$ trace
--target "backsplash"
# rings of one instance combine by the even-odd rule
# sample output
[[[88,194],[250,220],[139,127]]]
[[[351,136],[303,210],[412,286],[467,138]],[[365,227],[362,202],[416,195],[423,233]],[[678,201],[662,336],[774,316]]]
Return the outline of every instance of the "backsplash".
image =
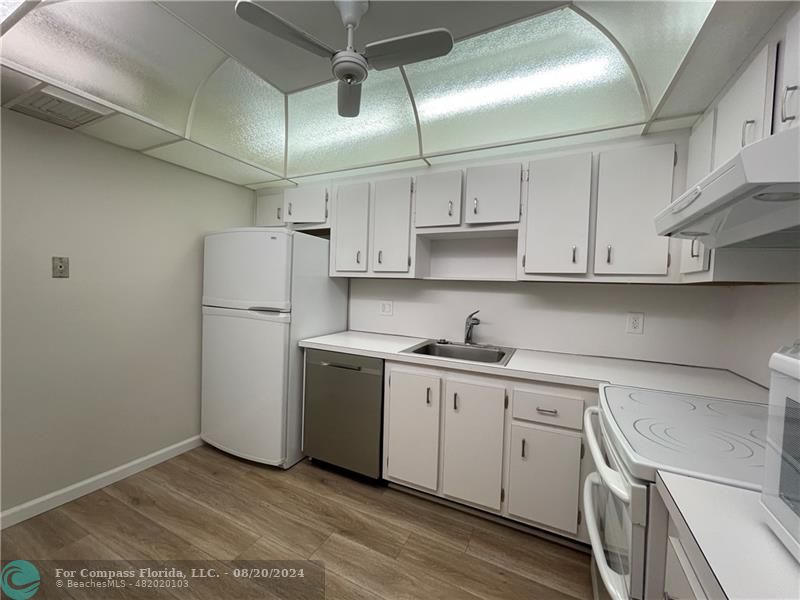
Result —
[[[541,350],[656,361],[733,369],[765,386],[769,383],[766,365],[770,352],[798,336],[800,285],[749,286],[694,286],[534,283],[511,283],[369,280],[353,279],[351,283],[350,328],[356,330],[456,340],[463,339],[464,319],[468,313],[480,309],[481,324],[475,328],[474,341]],[[628,312],[644,313],[643,335],[626,333],[626,321]],[[774,325],[761,329],[757,324],[760,304]],[[380,314],[381,301],[392,301],[392,317]],[[748,343],[733,339],[740,330]]]

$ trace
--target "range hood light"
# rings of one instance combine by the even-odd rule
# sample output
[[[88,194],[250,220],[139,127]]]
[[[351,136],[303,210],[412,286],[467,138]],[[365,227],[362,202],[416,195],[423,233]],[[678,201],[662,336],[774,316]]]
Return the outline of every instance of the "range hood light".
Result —
[[[786,202],[800,200],[800,193],[792,192],[764,192],[753,195],[755,199],[766,202]]]

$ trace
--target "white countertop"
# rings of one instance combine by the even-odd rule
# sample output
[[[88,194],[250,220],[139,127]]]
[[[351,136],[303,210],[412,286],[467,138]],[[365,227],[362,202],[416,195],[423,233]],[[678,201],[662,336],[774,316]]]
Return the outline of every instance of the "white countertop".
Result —
[[[506,366],[501,366],[405,353],[401,351],[426,340],[418,338],[352,331],[345,331],[300,341],[300,347],[356,354],[389,360],[522,379],[593,388],[602,383],[607,383],[748,401],[766,402],[768,397],[766,389],[727,370],[685,366],[634,360],[607,358],[519,349],[514,354]]]
[[[660,471],[660,476],[726,596],[731,599],[800,599],[800,566],[768,527],[760,503],[760,494],[757,492]]]

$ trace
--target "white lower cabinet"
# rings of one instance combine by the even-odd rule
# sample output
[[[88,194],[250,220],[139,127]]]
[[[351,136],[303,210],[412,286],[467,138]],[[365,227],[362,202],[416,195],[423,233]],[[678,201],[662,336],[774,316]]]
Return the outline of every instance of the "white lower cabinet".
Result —
[[[579,490],[581,459],[581,433],[560,429],[516,423],[511,425],[511,438],[509,464],[508,512],[512,515],[566,532],[576,533],[578,526]]]
[[[446,382],[443,458],[443,493],[447,496],[495,510],[501,508],[504,418],[506,387],[495,384],[477,384],[451,379]]]
[[[384,416],[384,476],[387,480],[534,527],[538,527],[585,542],[589,540],[579,517],[579,493],[585,476],[594,469],[590,459],[582,450],[582,425],[583,407],[596,401],[596,390],[480,375],[475,376],[448,369],[386,362],[387,381]]]
[[[440,426],[440,396],[441,380],[438,376],[415,373],[395,368],[391,373],[390,389],[385,408],[386,427],[385,434],[386,473],[388,477],[433,491],[438,489],[439,438]]]

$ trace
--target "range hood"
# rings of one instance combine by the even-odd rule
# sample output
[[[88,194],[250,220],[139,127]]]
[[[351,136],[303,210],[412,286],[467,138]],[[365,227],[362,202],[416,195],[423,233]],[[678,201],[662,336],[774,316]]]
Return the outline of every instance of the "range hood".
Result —
[[[707,247],[800,248],[800,127],[794,127],[744,147],[738,154],[705,177],[656,216],[655,222],[658,235],[700,240]]]

